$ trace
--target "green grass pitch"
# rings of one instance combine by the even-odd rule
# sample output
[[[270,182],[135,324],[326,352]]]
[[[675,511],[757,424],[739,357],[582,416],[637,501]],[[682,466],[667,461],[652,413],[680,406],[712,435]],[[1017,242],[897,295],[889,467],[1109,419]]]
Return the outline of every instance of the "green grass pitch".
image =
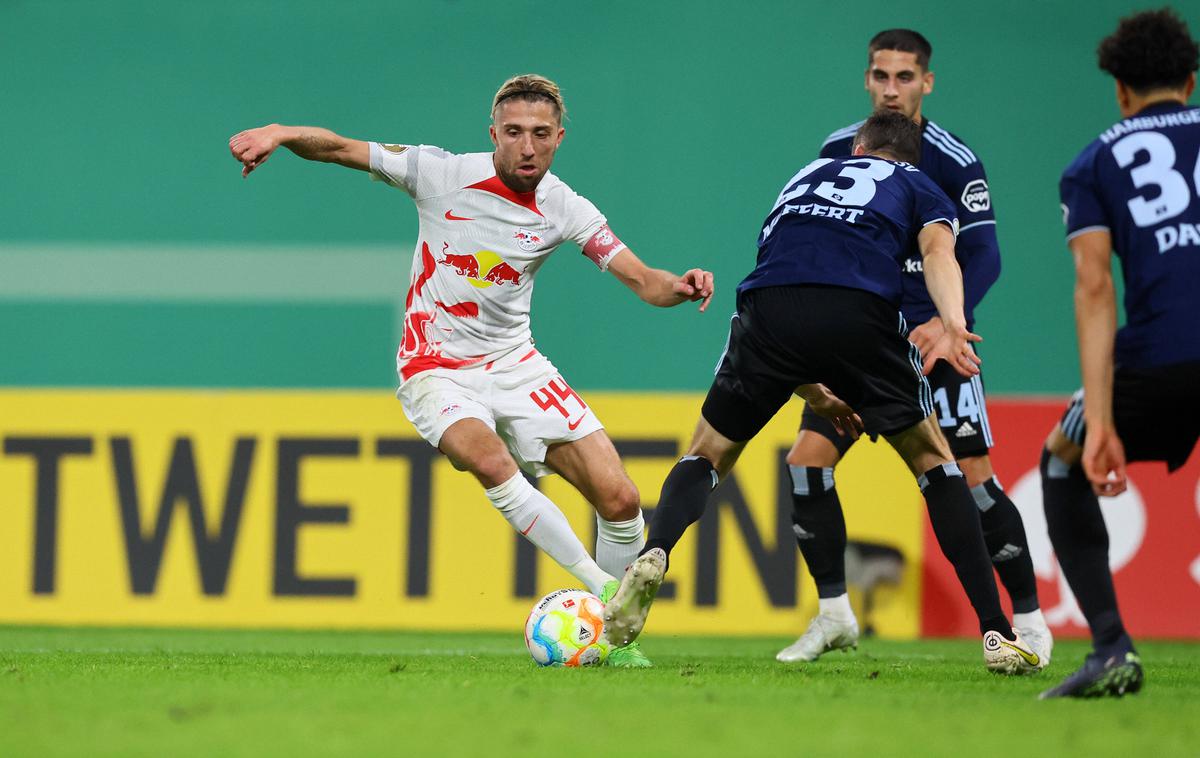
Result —
[[[985,672],[978,643],[970,641],[865,642],[855,654],[833,654],[807,667],[782,666],[772,658],[785,639],[676,638],[647,635],[642,646],[657,664],[653,670],[537,669],[525,652],[520,634],[59,629],[0,626],[0,756],[103,755],[125,756],[404,755],[529,755],[714,756],[775,755],[1136,756],[1200,755],[1200,644],[1151,642],[1140,644],[1149,682],[1141,694],[1119,700],[1038,702],[1035,695],[1074,669],[1086,650],[1079,642],[1059,643],[1050,670],[1031,678],[1002,678]]]

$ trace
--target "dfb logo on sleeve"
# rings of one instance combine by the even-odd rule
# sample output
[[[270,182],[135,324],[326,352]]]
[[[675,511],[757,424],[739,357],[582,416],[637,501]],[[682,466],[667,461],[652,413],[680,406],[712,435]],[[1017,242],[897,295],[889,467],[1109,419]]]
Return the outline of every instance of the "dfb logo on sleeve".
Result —
[[[977,213],[989,210],[991,206],[989,189],[985,180],[977,179],[968,183],[964,188],[961,197],[962,206],[969,212]]]

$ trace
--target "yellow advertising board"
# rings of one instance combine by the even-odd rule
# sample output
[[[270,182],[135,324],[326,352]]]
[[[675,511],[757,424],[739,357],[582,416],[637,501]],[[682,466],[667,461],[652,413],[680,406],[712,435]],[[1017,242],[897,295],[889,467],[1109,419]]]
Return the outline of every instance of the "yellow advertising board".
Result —
[[[383,392],[317,391],[0,390],[0,623],[47,624],[436,629],[518,629],[536,597],[575,581],[511,530],[469,475],[457,472],[408,425],[396,401]],[[680,542],[648,629],[656,633],[796,634],[816,608],[815,591],[799,556],[792,530],[790,487],[784,458],[800,416],[797,402],[787,406],[749,447],[731,477],[713,494],[708,512]],[[904,569],[873,591],[869,621],[882,636],[915,637],[919,629],[923,505],[911,476],[886,444],[858,443],[837,471],[851,540],[870,554],[890,554]],[[664,477],[687,444],[703,398],[695,394],[584,393],[614,440],[648,510],[654,506]],[[581,495],[555,476],[538,484],[564,511],[587,545],[594,541],[595,516]]]

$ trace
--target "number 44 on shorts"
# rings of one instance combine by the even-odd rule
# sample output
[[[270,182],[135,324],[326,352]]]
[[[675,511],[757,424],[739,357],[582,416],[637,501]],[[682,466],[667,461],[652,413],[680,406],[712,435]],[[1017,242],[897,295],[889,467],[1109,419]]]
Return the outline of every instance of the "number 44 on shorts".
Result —
[[[565,383],[561,377],[555,377],[546,386],[530,392],[530,397],[536,405],[544,411],[555,410],[568,420],[568,426],[573,430],[581,422],[588,407],[579,395]],[[580,409],[581,413],[575,421],[571,422],[571,412],[566,405],[567,401],[573,401]]]

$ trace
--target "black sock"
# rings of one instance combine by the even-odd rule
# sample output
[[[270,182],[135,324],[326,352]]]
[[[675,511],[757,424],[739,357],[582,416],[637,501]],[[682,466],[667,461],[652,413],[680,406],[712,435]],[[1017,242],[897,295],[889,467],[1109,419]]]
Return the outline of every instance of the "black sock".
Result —
[[[990,630],[998,631],[1008,639],[1012,639],[1012,630],[1002,610],[980,524],[978,508],[957,465],[952,463],[938,466],[918,477],[918,483],[925,498],[932,526],[942,552],[952,564],[978,618],[981,634]]]
[[[847,538],[844,516],[834,482],[832,468],[789,466],[793,487],[793,520],[798,545],[810,572],[816,582],[819,598],[831,598],[846,594],[845,557]]]
[[[1014,613],[1031,613],[1039,608],[1035,575],[1022,518],[1017,508],[994,477],[970,490],[979,508],[984,540],[993,565],[1010,597]]]
[[[1080,465],[1070,466],[1043,449],[1040,465],[1044,507],[1049,535],[1061,568],[1091,629],[1094,645],[1098,650],[1118,644],[1125,638],[1125,631],[1118,609],[1108,558],[1108,533],[1095,495]]]
[[[669,555],[688,527],[702,516],[706,507],[708,497],[717,484],[717,474],[710,462],[698,456],[686,456],[677,462],[664,481],[659,500],[649,527],[649,536],[640,554],[644,554],[653,548],[661,548]]]

